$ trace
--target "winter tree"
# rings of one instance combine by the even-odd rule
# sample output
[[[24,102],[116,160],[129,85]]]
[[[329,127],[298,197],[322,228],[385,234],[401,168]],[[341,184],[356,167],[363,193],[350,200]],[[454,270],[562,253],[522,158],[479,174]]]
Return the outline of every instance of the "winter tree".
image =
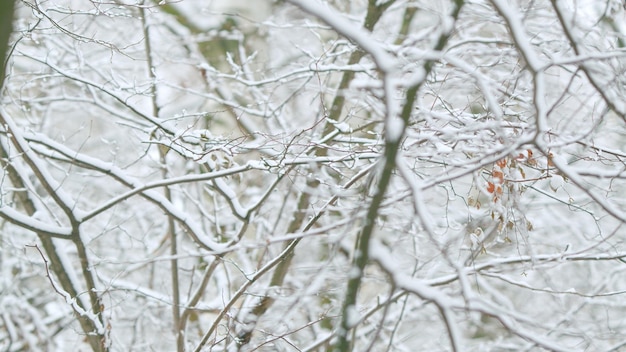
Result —
[[[0,350],[9,351],[617,351],[626,350],[626,200],[626,102],[626,10],[619,0],[287,0],[283,1],[9,0],[0,3],[1,102],[0,107],[0,273]]]

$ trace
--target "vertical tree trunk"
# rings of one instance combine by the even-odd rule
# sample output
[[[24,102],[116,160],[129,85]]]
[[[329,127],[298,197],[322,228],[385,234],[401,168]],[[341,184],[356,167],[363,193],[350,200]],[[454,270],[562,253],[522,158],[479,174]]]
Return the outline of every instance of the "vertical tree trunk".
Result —
[[[0,2],[0,73],[0,89],[3,85],[4,80],[6,73],[5,74],[6,66],[6,58],[9,51],[9,47],[8,45],[10,36],[12,32],[13,14],[15,5],[15,1],[10,0]]]

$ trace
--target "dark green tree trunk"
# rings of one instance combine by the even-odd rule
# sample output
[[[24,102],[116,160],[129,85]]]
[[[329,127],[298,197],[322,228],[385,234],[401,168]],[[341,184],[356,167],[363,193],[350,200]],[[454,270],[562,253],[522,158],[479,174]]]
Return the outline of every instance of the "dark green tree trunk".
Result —
[[[0,71],[0,87],[2,87],[4,82],[7,58],[7,54],[9,51],[9,39],[12,31],[13,11],[14,13],[15,2],[11,0],[7,0],[5,1],[0,1]]]

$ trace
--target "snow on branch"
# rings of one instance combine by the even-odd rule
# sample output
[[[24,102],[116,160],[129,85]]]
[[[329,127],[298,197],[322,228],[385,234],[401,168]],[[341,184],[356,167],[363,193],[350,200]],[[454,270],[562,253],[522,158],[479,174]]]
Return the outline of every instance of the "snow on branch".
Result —
[[[371,55],[379,69],[385,73],[391,73],[397,68],[396,59],[391,55],[365,30],[344,18],[342,14],[328,7],[327,5],[316,0],[309,1],[305,0],[289,0],[287,1],[300,8],[308,13],[317,17],[329,25],[340,34],[353,41],[357,44],[365,51]]]

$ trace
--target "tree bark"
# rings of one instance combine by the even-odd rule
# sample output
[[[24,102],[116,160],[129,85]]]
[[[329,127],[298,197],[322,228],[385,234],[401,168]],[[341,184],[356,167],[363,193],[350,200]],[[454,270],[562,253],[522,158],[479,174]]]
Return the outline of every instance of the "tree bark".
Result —
[[[7,54],[9,51],[9,39],[13,29],[12,25],[13,23],[13,14],[15,6],[15,2],[11,0],[0,2],[0,74],[0,89],[3,85],[4,79],[6,74],[6,70]]]

